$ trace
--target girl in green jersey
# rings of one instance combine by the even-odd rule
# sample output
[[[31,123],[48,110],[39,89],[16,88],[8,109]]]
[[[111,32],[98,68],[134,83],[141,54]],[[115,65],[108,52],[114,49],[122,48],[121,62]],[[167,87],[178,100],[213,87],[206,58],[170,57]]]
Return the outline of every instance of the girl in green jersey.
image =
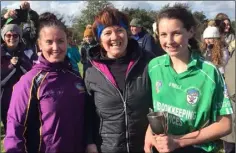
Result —
[[[188,153],[193,152],[198,153],[213,152],[215,148],[213,141],[231,133],[231,121],[232,107],[231,107],[224,81],[221,75],[215,66],[211,63],[204,60],[200,54],[197,43],[194,38],[196,24],[193,16],[189,10],[184,5],[176,4],[172,7],[168,7],[160,11],[157,17],[157,31],[162,48],[166,51],[167,54],[151,60],[148,66],[148,71],[152,86],[153,107],[155,112],[167,111],[170,115],[168,118],[168,129],[166,134],[153,135],[150,126],[148,128],[146,132],[144,151],[150,153],[153,146],[160,152]]]

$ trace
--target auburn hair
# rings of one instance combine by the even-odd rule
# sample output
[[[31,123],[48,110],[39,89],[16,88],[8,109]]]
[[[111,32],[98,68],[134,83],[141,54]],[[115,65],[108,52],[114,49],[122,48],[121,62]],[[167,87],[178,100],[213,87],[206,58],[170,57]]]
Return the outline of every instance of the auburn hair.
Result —
[[[224,42],[219,38],[214,38],[213,40],[213,44],[214,44],[212,49],[211,50],[212,54],[211,58],[212,56],[211,62],[216,66],[220,66],[222,64],[223,50],[222,50],[224,46]],[[203,52],[203,54],[205,53],[207,49],[207,45],[204,40],[203,41],[200,47],[202,52]]]
[[[97,30],[98,26],[101,25],[105,27],[117,25],[121,24],[119,23],[121,22],[128,27],[129,23],[129,20],[127,15],[115,8],[111,7],[106,7],[95,16],[95,20],[92,26],[92,30],[94,34],[95,35],[97,40],[101,39],[99,37],[98,39]]]

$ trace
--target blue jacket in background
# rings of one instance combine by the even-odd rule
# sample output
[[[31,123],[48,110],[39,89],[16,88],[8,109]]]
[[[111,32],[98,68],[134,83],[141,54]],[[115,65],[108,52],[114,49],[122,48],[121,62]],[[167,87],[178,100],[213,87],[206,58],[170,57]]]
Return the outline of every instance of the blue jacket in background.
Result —
[[[143,31],[136,35],[131,36],[131,38],[135,39],[138,43],[140,47],[144,50],[148,52],[150,52],[156,56],[161,56],[163,53],[163,51],[159,48],[155,42],[154,38],[147,32],[143,30]]]
[[[78,48],[74,46],[68,46],[67,51],[67,55],[70,61],[70,62],[72,65],[73,70],[74,70],[79,72],[78,62],[79,64],[81,57],[80,59],[80,54]]]

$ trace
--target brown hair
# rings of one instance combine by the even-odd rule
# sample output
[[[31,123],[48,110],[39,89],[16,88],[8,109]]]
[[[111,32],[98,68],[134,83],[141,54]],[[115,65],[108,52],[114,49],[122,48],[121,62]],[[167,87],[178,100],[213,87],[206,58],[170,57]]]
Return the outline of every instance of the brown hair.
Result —
[[[159,33],[158,25],[159,25],[160,20],[164,18],[171,19],[175,19],[179,20],[183,23],[183,27],[188,31],[192,28],[196,31],[196,28],[197,24],[195,19],[193,15],[189,9],[188,8],[188,7],[183,4],[176,3],[174,6],[170,7],[169,6],[160,11],[157,16],[156,20],[157,32]],[[191,47],[191,49],[195,49],[193,50],[200,53],[199,49],[198,42],[193,36],[190,40],[189,38],[189,42],[188,42]]]
[[[93,33],[97,40],[99,40],[100,39],[97,32],[98,28],[99,24],[100,25],[104,26],[104,28],[109,26],[120,25],[121,22],[126,26],[128,27],[129,23],[129,20],[127,15],[122,12],[119,11],[119,10],[112,7],[106,7],[96,15],[95,20],[92,26]]]
[[[212,38],[214,39],[213,41],[213,45],[214,43],[212,50],[211,48],[212,54],[212,61],[211,61],[214,65],[218,66],[222,64],[222,60],[223,54],[222,48],[224,47],[224,42],[219,38]],[[204,40],[203,41],[200,47],[202,52],[204,53],[202,54],[204,54],[207,48],[207,45]]]
[[[64,31],[67,36],[68,32],[67,34],[67,28],[64,23],[63,21],[62,23],[62,18],[60,18],[58,19],[55,14],[54,14],[50,12],[46,12],[42,14],[39,17],[39,26],[36,28],[38,28],[38,32],[39,34],[43,28],[46,27],[52,27],[54,26],[59,28]],[[40,37],[40,36],[38,33],[38,37]]]

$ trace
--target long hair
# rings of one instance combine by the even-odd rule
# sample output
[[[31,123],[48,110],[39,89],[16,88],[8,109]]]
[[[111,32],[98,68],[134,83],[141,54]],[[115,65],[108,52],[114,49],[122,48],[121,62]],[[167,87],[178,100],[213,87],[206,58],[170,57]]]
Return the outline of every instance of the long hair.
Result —
[[[222,49],[224,46],[224,42],[219,38],[214,38],[213,43],[214,44],[212,50],[211,48],[212,56],[211,62],[215,65],[218,66],[222,64],[223,51]],[[203,54],[205,53],[207,49],[207,45],[204,40],[203,41],[200,47],[202,52],[203,52]]]

